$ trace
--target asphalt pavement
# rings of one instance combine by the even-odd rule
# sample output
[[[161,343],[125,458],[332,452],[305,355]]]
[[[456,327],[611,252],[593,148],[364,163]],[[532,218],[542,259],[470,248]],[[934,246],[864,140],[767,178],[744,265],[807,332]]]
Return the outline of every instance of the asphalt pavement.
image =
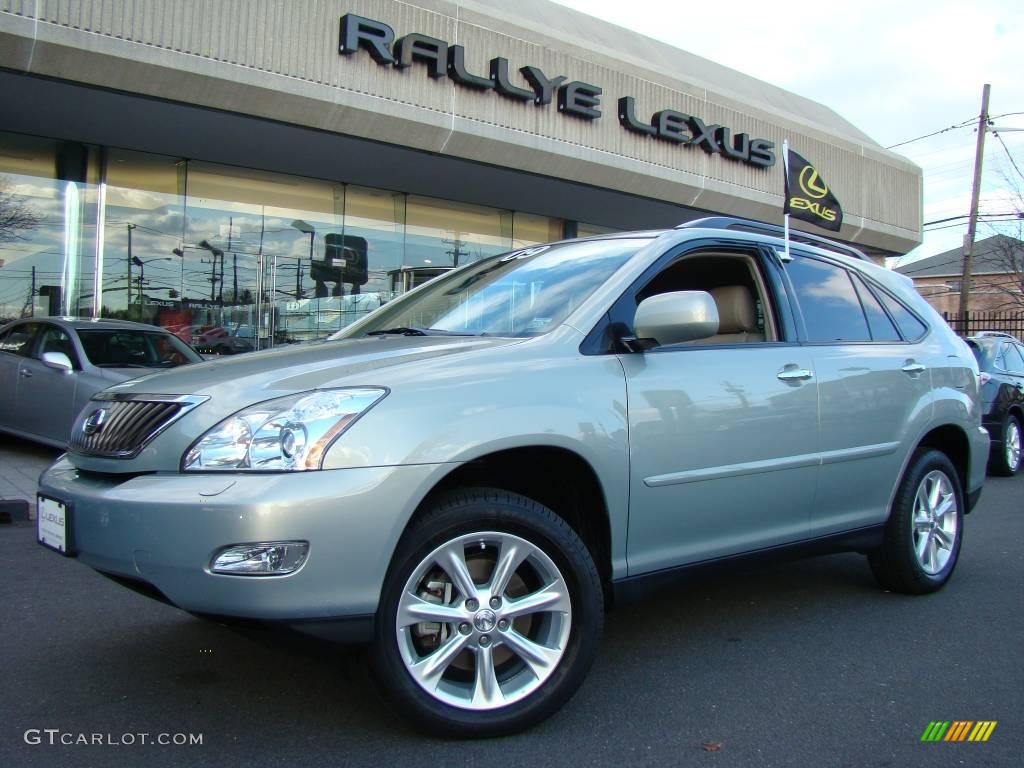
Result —
[[[1024,748],[1024,477],[989,480],[978,509],[966,520],[964,546],[957,570],[947,588],[932,596],[910,597],[879,591],[862,556],[842,555],[772,566],[669,589],[610,614],[596,664],[580,692],[557,716],[525,734],[498,740],[457,743],[424,737],[393,715],[377,695],[362,652],[274,632],[238,632],[137,595],[36,544],[31,523],[0,526],[0,766],[280,766],[284,765],[419,766],[1020,766]],[[930,721],[997,721],[986,743],[921,742]]]

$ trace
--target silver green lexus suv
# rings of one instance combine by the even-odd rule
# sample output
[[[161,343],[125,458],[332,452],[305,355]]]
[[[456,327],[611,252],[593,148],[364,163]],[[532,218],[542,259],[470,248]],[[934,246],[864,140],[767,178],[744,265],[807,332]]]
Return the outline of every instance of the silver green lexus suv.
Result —
[[[932,593],[950,579],[960,552],[965,517],[981,495],[989,440],[980,423],[977,362],[969,349],[904,279],[839,243],[797,233],[787,253],[778,227],[714,217],[666,231],[624,233],[531,247],[469,263],[394,300],[327,340],[195,365],[119,384],[96,395],[74,423],[67,452],[40,478],[38,540],[116,580],[200,616],[257,619],[348,642],[369,643],[380,690],[415,724],[434,734],[468,737],[511,733],[536,723],[563,706],[582,683],[597,649],[606,609],[671,578],[711,564],[779,553],[863,552],[881,587],[908,593]]]

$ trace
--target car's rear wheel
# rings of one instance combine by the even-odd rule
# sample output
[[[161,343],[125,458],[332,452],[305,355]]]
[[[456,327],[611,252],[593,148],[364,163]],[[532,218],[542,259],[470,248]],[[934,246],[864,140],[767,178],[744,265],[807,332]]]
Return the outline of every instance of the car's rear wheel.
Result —
[[[1015,475],[1020,469],[1022,461],[1022,429],[1021,420],[1015,415],[1011,413],[1004,418],[1001,431],[1002,441],[1002,450],[994,450],[991,458],[989,467],[991,474],[1007,477]]]
[[[963,535],[963,494],[958,473],[947,456],[936,449],[921,448],[916,451],[900,482],[885,529],[882,545],[868,556],[872,569],[881,586],[887,589],[912,594],[923,594],[938,590],[949,580],[957,562]]]
[[[575,693],[591,664],[603,622],[603,599],[600,581],[589,551],[573,530],[549,509],[528,498],[496,489],[471,489],[443,497],[402,539],[387,577],[377,618],[373,665],[385,691],[417,727],[432,735],[466,738],[501,735],[523,730],[551,715]]]

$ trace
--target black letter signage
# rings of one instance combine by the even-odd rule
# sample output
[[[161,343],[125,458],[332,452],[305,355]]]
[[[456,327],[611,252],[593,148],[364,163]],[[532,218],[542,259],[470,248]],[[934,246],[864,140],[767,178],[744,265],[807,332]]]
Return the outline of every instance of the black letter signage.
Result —
[[[489,78],[473,75],[466,70],[464,47],[460,45],[451,45],[448,51],[448,74],[453,81],[464,86],[481,90],[491,89],[494,84]]]
[[[339,52],[343,54],[350,54],[356,52],[359,47],[365,47],[378,64],[394,64],[394,59],[390,50],[390,46],[394,40],[395,36],[393,29],[386,24],[352,14],[347,14],[341,18],[341,27]]]
[[[558,110],[585,119],[598,119],[602,114],[597,108],[600,104],[599,97],[603,90],[599,87],[577,81],[574,81],[561,86],[558,90],[559,97]]]
[[[409,68],[415,59],[428,65],[428,73],[431,78],[441,78],[446,76],[448,61],[448,44],[444,41],[424,35],[413,33],[404,36],[395,43],[395,52],[398,57],[394,67],[401,68]]]
[[[488,76],[473,74],[467,69],[465,47],[419,33],[407,34],[396,41],[394,29],[384,23],[349,13],[341,17],[339,52],[348,56],[364,48],[377,63],[405,70],[415,62],[425,64],[429,77],[436,79],[447,77],[459,86],[480,91],[495,90],[500,96],[522,103],[531,102],[539,108],[551,104],[557,94],[557,112],[590,121],[601,118],[601,87],[579,81],[568,82],[565,75],[549,76],[536,66],[521,66],[518,71],[530,87],[526,88],[511,82],[509,59],[498,56],[490,59]],[[705,123],[701,118],[670,109],[655,111],[647,122],[637,117],[636,102],[632,95],[618,98],[618,120],[624,130],[688,148],[699,147],[709,154],[717,154],[727,159],[769,169],[776,161],[773,142],[763,138],[753,139],[746,133],[736,133],[722,125]]]
[[[518,100],[527,101],[534,100],[535,95],[532,91],[520,88],[512,84],[509,79],[509,61],[502,57],[495,57],[490,62],[490,68],[491,78],[494,82],[494,87],[501,95]]]

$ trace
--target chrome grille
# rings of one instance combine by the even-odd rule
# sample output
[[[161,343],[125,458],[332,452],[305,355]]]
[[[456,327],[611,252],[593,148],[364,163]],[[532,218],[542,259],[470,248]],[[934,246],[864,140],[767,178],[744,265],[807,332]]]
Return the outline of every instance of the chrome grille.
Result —
[[[130,458],[136,455],[160,432],[187,412],[207,398],[172,395],[134,395],[115,393],[98,393],[80,416],[73,429],[69,447],[71,451],[83,454],[116,458]]]

